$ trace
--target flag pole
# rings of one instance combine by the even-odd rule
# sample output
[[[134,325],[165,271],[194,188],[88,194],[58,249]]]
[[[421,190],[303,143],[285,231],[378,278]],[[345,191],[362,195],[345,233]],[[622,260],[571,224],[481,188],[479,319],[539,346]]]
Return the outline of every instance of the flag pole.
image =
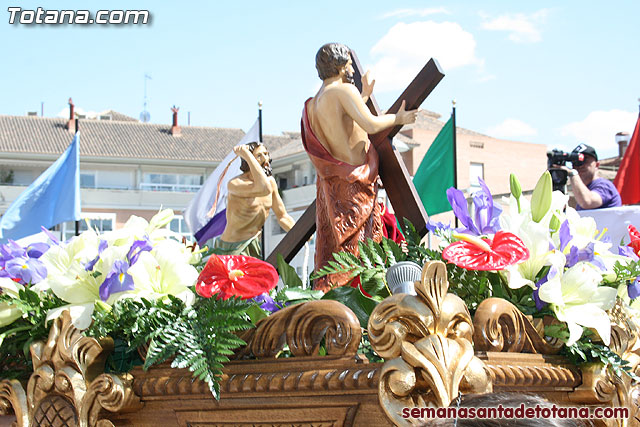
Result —
[[[457,168],[457,149],[456,126],[456,101],[454,98],[452,101],[452,114],[453,136],[453,155],[454,159],[453,164],[454,188],[458,189]],[[455,217],[455,227],[458,228],[458,219],[459,218]]]
[[[259,113],[258,117],[259,129],[259,142],[263,144],[263,136],[262,113],[262,104],[263,106],[262,100],[258,102]],[[261,248],[261,253],[263,260],[266,254],[265,251],[266,228],[265,226],[266,222],[262,225]]]
[[[262,105],[263,105],[262,101],[260,101],[258,102],[259,112],[259,117],[258,115],[259,123],[259,142],[263,142],[263,135],[262,116]]]
[[[80,227],[80,220],[76,220],[75,223],[75,236],[77,236],[81,233],[79,231]],[[75,134],[77,134],[79,130],[79,120],[77,117],[75,120]]]

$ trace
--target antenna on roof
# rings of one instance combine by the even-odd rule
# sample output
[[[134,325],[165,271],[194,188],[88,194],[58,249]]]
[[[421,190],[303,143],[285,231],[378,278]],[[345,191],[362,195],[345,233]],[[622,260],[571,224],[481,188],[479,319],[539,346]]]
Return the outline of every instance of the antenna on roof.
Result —
[[[147,105],[148,101],[147,96],[147,80],[151,80],[151,76],[146,73],[144,75],[144,105],[143,110],[140,114],[140,121],[144,123],[146,123],[150,121],[150,114],[147,110]]]

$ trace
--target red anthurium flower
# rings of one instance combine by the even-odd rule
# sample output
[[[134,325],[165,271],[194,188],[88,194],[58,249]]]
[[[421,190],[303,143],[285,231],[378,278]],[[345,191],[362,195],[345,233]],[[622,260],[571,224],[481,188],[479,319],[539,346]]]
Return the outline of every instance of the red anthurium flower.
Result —
[[[349,283],[352,288],[357,288],[361,291],[364,296],[371,298],[371,295],[365,291],[361,283],[360,276],[358,276]]]
[[[196,285],[196,292],[207,299],[218,292],[219,298],[227,299],[233,296],[239,296],[243,299],[249,299],[271,290],[276,286],[279,278],[275,268],[270,264],[252,257],[239,255],[212,255],[199,276]]]
[[[453,236],[462,239],[451,244],[443,250],[442,255],[444,259],[460,267],[471,270],[501,270],[506,267],[528,259],[529,257],[529,251],[521,240],[515,235],[508,232],[498,231],[492,240],[487,238],[481,238],[465,234],[457,234]]]
[[[628,246],[632,247],[636,255],[640,256],[640,234],[636,228],[632,225],[630,224],[629,223],[628,228],[630,239],[631,240]]]

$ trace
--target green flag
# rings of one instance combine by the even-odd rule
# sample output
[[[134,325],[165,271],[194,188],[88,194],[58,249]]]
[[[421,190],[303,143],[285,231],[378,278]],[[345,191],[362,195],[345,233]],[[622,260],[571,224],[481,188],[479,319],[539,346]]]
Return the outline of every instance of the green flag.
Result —
[[[413,178],[413,182],[427,213],[430,215],[448,211],[452,209],[447,199],[446,190],[455,185],[455,177],[454,166],[455,162],[454,141],[454,134],[455,130],[453,116],[449,120],[443,127],[429,148]]]

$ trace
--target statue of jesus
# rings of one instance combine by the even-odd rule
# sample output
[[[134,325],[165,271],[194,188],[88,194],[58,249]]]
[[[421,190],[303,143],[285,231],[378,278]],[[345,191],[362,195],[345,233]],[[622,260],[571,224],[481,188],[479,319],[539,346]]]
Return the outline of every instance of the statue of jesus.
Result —
[[[370,81],[368,71],[362,78],[362,93],[359,93],[353,82],[354,71],[349,48],[342,44],[330,43],[321,47],[316,56],[316,68],[323,83],[316,95],[306,101],[303,111],[301,126],[303,144],[317,171],[316,222],[317,226],[315,262],[316,269],[322,268],[332,257],[333,252],[346,251],[359,255],[358,242],[371,238],[379,242],[382,236],[382,225],[379,206],[377,202],[379,160],[377,151],[371,146],[368,135],[377,133],[393,126],[415,122],[417,110],[406,111],[404,101],[396,114],[372,115],[365,103],[371,95],[375,81]],[[325,291],[347,284],[349,273],[326,276],[315,281],[314,288]]]

